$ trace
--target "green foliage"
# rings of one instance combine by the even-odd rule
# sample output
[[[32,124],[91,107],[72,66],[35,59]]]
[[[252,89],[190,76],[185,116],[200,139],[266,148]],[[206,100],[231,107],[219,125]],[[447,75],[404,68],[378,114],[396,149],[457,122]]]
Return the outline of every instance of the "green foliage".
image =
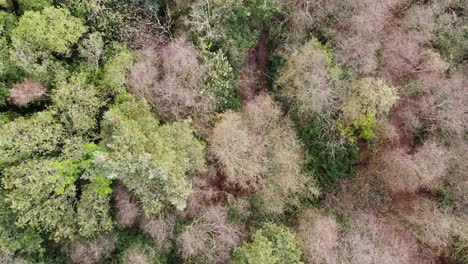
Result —
[[[0,0],[0,7],[2,7],[7,8],[11,6],[11,1],[9,0]]]
[[[52,159],[29,159],[17,165],[5,169],[3,183],[8,192],[7,197],[11,207],[17,216],[17,226],[22,227],[30,226],[41,231],[51,233],[52,237],[57,240],[65,238],[72,239],[78,234],[82,236],[89,237],[99,232],[110,230],[112,226],[109,211],[110,182],[101,180],[99,176],[94,176],[94,153],[100,149],[93,144],[88,144],[83,148],[82,155],[78,158],[72,158],[64,160]],[[86,185],[80,190],[83,180],[87,180],[92,183]],[[77,197],[78,192],[81,192],[81,196]]]
[[[54,239],[68,238],[72,238],[76,232],[73,202],[76,195],[76,190],[75,186],[69,184],[69,180],[60,173],[56,173],[55,165],[58,160],[48,159],[32,159],[4,170],[4,177],[3,182],[5,187],[8,191],[7,197],[11,207],[17,215],[17,226],[22,227],[29,225],[41,231],[51,232]]]
[[[343,136],[347,137],[350,142],[355,142],[360,138],[367,140],[370,140],[374,138],[374,128],[376,124],[376,118],[381,115],[387,115],[391,107],[395,104],[398,99],[397,91],[394,87],[388,86],[381,80],[367,79],[354,82],[350,97],[346,98],[341,108],[342,113],[338,121],[338,129]]]
[[[80,43],[78,50],[80,54],[81,57],[85,59],[89,63],[94,66],[98,66],[101,56],[103,53],[104,49],[104,45],[103,34],[98,32],[94,32],[90,34]]]
[[[131,68],[135,60],[135,54],[125,46],[121,44],[115,43],[114,44],[111,49],[111,55],[107,59],[104,66],[103,71],[102,83],[101,88],[106,92],[112,93],[117,92],[121,92],[125,91],[124,86],[126,79],[126,75]]]
[[[97,156],[96,163],[103,175],[110,179],[118,179],[139,198],[143,211],[148,214],[157,213],[161,210],[166,201],[182,210],[186,205],[186,201],[191,192],[191,187],[186,177],[186,173],[199,171],[204,168],[204,146],[193,135],[193,131],[190,122],[180,122],[159,126],[159,122],[152,116],[148,104],[144,101],[136,101],[131,99],[110,109],[104,116],[103,125],[103,151]]]
[[[458,239],[457,239],[452,250],[450,258],[453,263],[455,264],[459,264],[468,263],[468,240]]]
[[[84,87],[87,85],[77,76],[73,76],[68,82],[59,84],[60,85],[52,94],[53,109],[57,112],[58,119],[64,126],[68,133],[80,135],[87,135],[97,128],[97,119],[100,108],[104,105],[102,99],[98,97],[98,91],[92,86]]]
[[[444,30],[437,33],[436,36],[435,45],[440,51],[444,55],[449,58],[456,63],[468,60],[468,25],[457,27],[451,25]]]
[[[5,107],[7,104],[7,100],[9,95],[9,91],[5,86],[1,85],[0,86],[0,107]]]
[[[322,188],[326,189],[330,187],[335,183],[337,179],[345,177],[353,173],[353,165],[358,153],[358,147],[353,143],[336,136],[336,131],[329,127],[329,124],[323,123],[317,119],[299,128],[299,136],[304,146],[306,158],[305,171],[310,173],[317,177],[319,183]]]
[[[218,99],[218,107],[220,111],[233,110],[237,110],[241,108],[241,101],[240,94],[237,88],[236,76],[235,75],[233,69],[226,58],[221,51],[211,53],[207,51],[203,53],[204,62],[207,67],[207,78],[206,85],[208,90],[214,93],[214,94]]]
[[[21,11],[23,12],[31,10],[35,11],[40,10],[46,7],[50,7],[52,3],[52,0],[17,0],[19,6]]]
[[[0,35],[2,36],[9,37],[10,34],[12,29],[16,26],[18,20],[16,16],[14,14],[5,12],[4,11],[0,11]]]
[[[235,69],[239,69],[243,56],[244,49],[253,47],[257,44],[261,23],[270,23],[275,13],[280,12],[282,7],[278,0],[242,0],[240,1],[202,1],[193,6],[190,16],[190,21],[191,29],[195,36],[201,39],[206,43],[213,43],[227,51],[230,59]]]
[[[333,66],[332,61],[333,57],[330,48],[321,44],[317,39],[313,38],[302,46],[294,53],[290,56],[278,79],[278,83],[281,88],[281,96],[287,102],[289,107],[302,117],[307,117],[311,118],[320,115],[328,115],[335,111],[336,105],[340,98],[341,83],[339,82],[342,72],[339,67]]]
[[[44,74],[52,68],[58,67],[57,66],[53,56],[58,55],[67,57],[71,55],[72,47],[87,30],[80,19],[73,17],[68,10],[63,8],[48,7],[40,11],[26,11],[19,21],[17,26],[12,31],[11,36],[13,49],[11,55],[13,61],[19,66],[27,72],[33,74]]]
[[[89,184],[85,186],[80,197],[76,218],[77,223],[79,227],[78,233],[84,237],[92,237],[100,232],[109,231],[113,228],[112,219],[110,215],[110,209],[109,205],[110,195],[112,191],[110,187],[111,181],[107,179],[103,181],[103,176],[98,176]]]
[[[122,30],[127,24],[129,20],[135,18],[130,16],[128,5],[132,5],[129,1],[107,0],[65,0],[66,4],[70,9],[74,15],[85,18],[87,19],[87,23],[92,31],[97,32],[102,32],[106,39],[113,40],[117,39]]]
[[[374,129],[376,122],[375,117],[369,114],[367,114],[362,116],[363,115],[356,116],[352,122],[345,127],[340,123],[337,128],[340,133],[345,137],[352,142],[356,142],[359,138],[367,140],[371,140],[375,138]]]
[[[9,122],[13,121],[15,118],[19,117],[19,114],[15,112],[11,111],[8,111],[4,112],[0,112],[0,126]]]
[[[55,113],[51,111],[45,111],[36,114],[28,118],[19,117],[13,122],[6,123],[0,127],[0,168],[29,158],[38,157],[53,153],[59,150],[59,145],[63,142],[65,135],[63,127],[58,123],[56,122]]]
[[[15,48],[20,48],[26,46],[33,52],[42,53],[43,51],[56,53],[62,55],[69,56],[71,51],[71,46],[77,43],[78,40],[87,30],[80,19],[73,17],[67,9],[61,8],[48,7],[39,12],[28,11],[21,17],[16,28],[12,31],[12,40]]]
[[[300,250],[293,234],[285,227],[269,223],[266,223],[258,230],[253,235],[253,241],[250,243],[245,243],[234,250],[232,264],[255,264],[259,263],[263,264],[286,263],[301,263],[302,252]]]
[[[17,68],[13,61],[11,61],[10,56],[10,40],[11,30],[16,26],[17,22],[17,17],[11,13],[0,11],[0,106],[5,106],[6,92],[8,87],[22,79],[22,74],[21,70]]]
[[[9,209],[5,199],[4,194],[0,191],[0,252],[10,252],[17,253],[24,256],[32,256],[36,257],[41,255],[45,252],[42,246],[43,241],[41,237],[35,230],[30,227],[20,228],[15,225],[16,217],[14,213]]]

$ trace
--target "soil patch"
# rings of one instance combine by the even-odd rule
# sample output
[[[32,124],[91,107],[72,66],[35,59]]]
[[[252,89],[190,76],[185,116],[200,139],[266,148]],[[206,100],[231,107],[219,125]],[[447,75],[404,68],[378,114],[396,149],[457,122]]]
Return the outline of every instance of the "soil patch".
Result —
[[[267,75],[266,75],[268,68],[268,48],[267,46],[269,38],[269,33],[265,25],[261,24],[261,31],[259,37],[259,41],[256,47],[248,50],[245,56],[245,58],[240,71],[241,94],[244,104],[245,104],[252,100],[262,92],[266,91],[267,87]]]

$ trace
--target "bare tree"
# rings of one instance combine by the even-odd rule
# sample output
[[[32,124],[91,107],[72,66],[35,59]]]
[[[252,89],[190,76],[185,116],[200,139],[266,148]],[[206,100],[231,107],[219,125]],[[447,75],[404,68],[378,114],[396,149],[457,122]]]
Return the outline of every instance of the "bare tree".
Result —
[[[35,100],[41,98],[46,95],[47,89],[43,86],[41,82],[32,79],[28,79],[20,83],[15,84],[10,90],[9,101],[14,105],[19,107],[23,107]]]

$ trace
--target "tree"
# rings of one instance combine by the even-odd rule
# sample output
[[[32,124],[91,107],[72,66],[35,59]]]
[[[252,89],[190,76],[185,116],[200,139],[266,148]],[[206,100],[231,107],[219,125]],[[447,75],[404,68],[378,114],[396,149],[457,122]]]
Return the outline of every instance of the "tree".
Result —
[[[45,111],[36,114],[28,118],[21,117],[17,118],[14,122],[10,122],[3,125],[0,130],[0,168],[30,158],[35,158],[47,155],[55,152],[59,150],[59,146],[64,140],[65,135],[63,127],[56,121],[55,114],[53,111]]]
[[[330,264],[337,263],[338,261],[339,235],[340,227],[333,215],[327,215],[314,209],[307,210],[299,216],[298,223],[295,229],[296,231],[296,235],[299,241],[300,247],[304,253],[304,258],[309,263],[317,263]]]
[[[116,239],[113,235],[107,234],[103,234],[88,240],[80,239],[74,240],[71,245],[70,259],[71,263],[78,264],[94,264],[101,263],[105,258],[110,256],[115,249],[115,245]]]
[[[351,95],[345,99],[342,105],[341,110],[342,113],[338,121],[338,129],[344,136],[348,137],[350,141],[354,142],[359,138],[370,140],[374,138],[374,127],[376,123],[376,117],[388,114],[391,108],[397,101],[399,97],[395,88],[387,85],[381,80],[367,78],[358,81],[353,84]]]
[[[52,1],[50,0],[16,0],[19,6],[21,11],[24,12],[30,10],[35,10],[33,11],[40,10],[46,7],[50,7],[52,5]]]
[[[257,43],[261,25],[263,22],[269,25],[273,16],[281,11],[282,5],[276,0],[267,0],[263,1],[253,0],[229,1],[217,1],[201,0],[194,4],[189,15],[189,21],[190,29],[197,38],[201,38],[206,43],[213,43],[222,47],[228,54],[232,64],[235,69],[239,70],[243,58],[245,49],[254,47]]]
[[[312,117],[321,114],[326,114],[333,111],[340,97],[340,87],[339,78],[342,71],[337,67],[333,67],[331,52],[324,46],[319,43],[317,39],[312,39],[290,56],[286,65],[282,71],[278,80],[282,96],[291,108],[301,117]]]
[[[18,165],[7,168],[3,171],[4,175],[3,184],[8,192],[7,196],[10,206],[17,215],[17,225],[20,227],[31,226],[36,229],[52,233],[54,238],[57,239],[73,237],[76,232],[73,203],[76,195],[76,189],[74,183],[75,177],[64,177],[60,173],[56,173],[59,161],[52,159],[30,159]]]
[[[112,230],[113,227],[109,204],[110,197],[109,194],[113,191],[110,187],[111,181],[101,176],[102,177],[97,177],[89,184],[84,187],[78,203],[78,208],[76,218],[77,223],[79,227],[78,233],[84,237],[91,237],[100,232],[105,230],[106,231]],[[102,187],[107,188],[107,191],[102,192]]]
[[[110,55],[106,60],[103,69],[103,73],[101,89],[105,92],[109,93],[122,92],[124,89],[124,85],[126,82],[126,78],[127,74],[130,70],[134,62],[134,56],[133,52],[124,45],[117,43],[113,43],[110,49]]]
[[[81,42],[78,49],[79,52],[81,57],[85,59],[92,65],[97,67],[104,51],[104,45],[103,34],[98,32],[95,32],[91,33],[84,39]]]
[[[36,80],[28,79],[20,83],[13,85],[9,92],[9,101],[14,105],[19,107],[23,107],[31,102],[44,96],[47,90],[42,84],[42,83]]]
[[[138,98],[145,98],[151,105],[157,114],[163,118],[169,120],[175,120],[191,116],[195,116],[209,112],[212,110],[215,100],[213,93],[205,88],[203,84],[206,70],[206,67],[199,62],[195,48],[192,44],[188,43],[185,39],[180,38],[157,50],[151,48],[143,50],[140,55],[140,59],[135,65],[129,76],[129,91]]]
[[[12,31],[11,36],[13,49],[11,52],[11,58],[15,63],[26,71],[33,74],[45,74],[49,68],[53,67],[54,61],[54,55],[58,55],[67,57],[71,55],[72,46],[77,43],[81,36],[86,32],[87,28],[80,19],[73,17],[67,9],[63,8],[47,7],[40,11],[26,11],[24,15],[20,18],[18,24]]]
[[[29,159],[17,165],[9,167],[3,170],[3,184],[7,192],[7,199],[11,208],[17,215],[16,224],[20,227],[30,226],[39,231],[50,233],[55,240],[72,239],[78,235],[89,237],[102,231],[107,231],[112,228],[111,219],[109,213],[109,199],[111,181],[99,175],[95,174],[93,162],[95,153],[98,149],[93,143],[84,146],[80,156],[63,160],[55,158],[43,158]],[[82,183],[87,183],[80,189]],[[82,196],[77,196],[78,191]]]
[[[88,135],[97,127],[97,118],[101,107],[104,104],[102,100],[98,95],[98,91],[93,87],[81,82],[80,78],[75,76],[65,83],[60,83],[58,88],[53,91],[52,96],[53,108],[56,112],[59,120],[63,125],[69,134]]]
[[[221,121],[217,123],[210,138],[210,151],[219,162],[226,177],[226,184],[231,187],[237,188],[244,191],[257,191],[259,209],[265,213],[281,213],[288,202],[292,202],[291,194],[301,191],[308,180],[301,171],[302,151],[294,132],[291,123],[283,115],[280,108],[272,100],[268,95],[260,95],[253,101],[246,105],[244,113],[227,112]],[[310,182],[309,191],[314,194],[319,194],[314,182]]]
[[[30,227],[20,228],[15,225],[16,216],[12,210],[8,206],[3,191],[0,194],[0,252],[7,252],[18,253],[18,255],[37,257],[41,256],[45,252],[42,246],[43,240],[39,233]]]
[[[245,243],[241,246],[235,249],[231,263],[234,264],[274,263],[301,263],[302,252],[300,250],[293,234],[285,227],[276,225],[277,224],[266,223],[258,230],[252,236],[253,241],[249,243]]]
[[[229,260],[232,249],[238,245],[241,239],[242,234],[239,226],[229,223],[227,218],[228,210],[220,206],[214,206],[208,208],[196,219],[192,225],[186,227],[184,231],[179,237],[180,249],[182,256],[187,262],[208,263],[225,263]]]
[[[160,126],[158,121],[152,116],[148,104],[144,101],[137,101],[131,98],[126,101],[113,107],[105,114],[102,126],[104,138],[102,142],[103,150],[97,157],[96,162],[102,174],[111,179],[119,179],[129,190],[133,192],[140,201],[143,211],[147,214],[158,213],[167,202],[180,210],[186,206],[186,201],[191,192],[191,187],[186,177],[187,173],[199,171],[204,169],[204,145],[193,136],[193,130],[189,121],[168,124]]]

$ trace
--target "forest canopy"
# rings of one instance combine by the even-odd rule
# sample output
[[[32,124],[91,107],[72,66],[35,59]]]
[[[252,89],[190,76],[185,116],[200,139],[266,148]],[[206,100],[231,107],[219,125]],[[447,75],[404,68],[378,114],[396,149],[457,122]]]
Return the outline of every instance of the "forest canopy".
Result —
[[[315,264],[432,263],[468,264],[468,136],[468,1],[462,0],[129,0],[0,0],[0,263],[160,264],[164,263],[237,264],[309,263]]]

